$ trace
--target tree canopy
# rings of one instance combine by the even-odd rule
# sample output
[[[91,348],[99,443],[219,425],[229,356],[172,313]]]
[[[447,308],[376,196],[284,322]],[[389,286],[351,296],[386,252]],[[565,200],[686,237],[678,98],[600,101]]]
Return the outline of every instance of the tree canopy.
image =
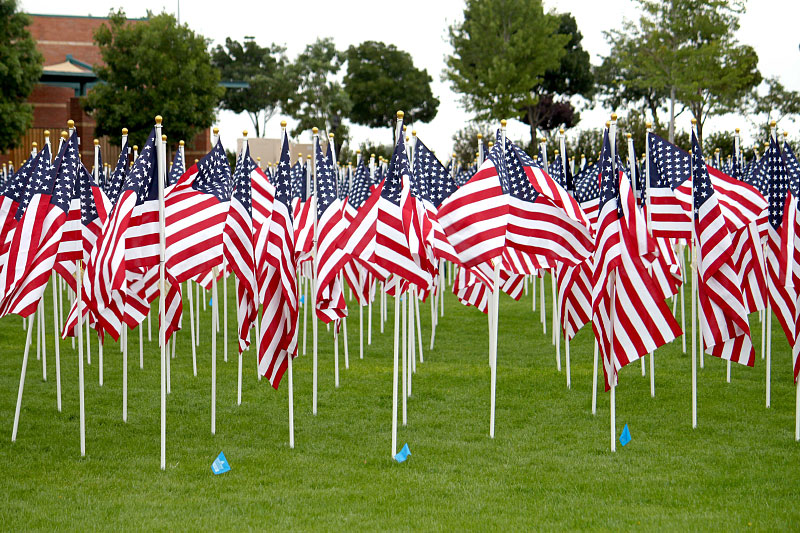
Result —
[[[581,118],[569,98],[578,95],[590,100],[594,92],[594,76],[590,62],[590,55],[582,46],[583,35],[578,29],[576,19],[569,13],[557,14],[558,24],[557,34],[568,37],[563,54],[556,68],[546,71],[541,84],[531,89],[538,97],[537,103],[529,109],[523,109],[521,121],[549,133],[559,127],[569,128],[577,124]]]
[[[343,60],[331,38],[321,38],[306,46],[305,50],[297,57],[290,70],[295,89],[286,102],[285,111],[299,123],[291,132],[293,136],[317,126],[321,131],[335,134],[336,154],[340,153],[341,144],[346,141],[348,128],[344,121],[349,115],[352,103],[344,88],[334,77],[341,67]]]
[[[148,20],[132,23],[127,21],[124,11],[111,12],[108,23],[97,29],[94,39],[100,50],[104,64],[93,67],[102,82],[90,91],[84,102],[85,108],[97,122],[96,135],[109,135],[113,142],[119,142],[122,127],[128,127],[131,142],[143,144],[154,123],[154,116],[162,114],[166,134],[173,140],[189,140],[214,122],[215,109],[224,91],[219,85],[220,73],[212,64],[206,39],[189,29],[187,25],[179,25],[171,14],[148,15]]]
[[[293,89],[288,69],[289,64],[285,54],[285,47],[274,44],[263,48],[252,39],[245,39],[244,43],[227,38],[224,47],[220,44],[212,51],[212,62],[219,70],[223,81],[240,81],[249,83],[248,88],[226,88],[221,103],[222,107],[237,113],[246,112],[253,123],[256,138],[265,135],[265,126],[287,100],[289,94]]]
[[[26,14],[19,12],[16,0],[0,0],[0,117],[0,152],[14,147],[33,122],[33,107],[26,102],[41,74],[43,58],[36,48],[35,42],[27,28],[31,20]]]
[[[558,70],[570,37],[559,32],[561,18],[544,12],[541,0],[467,0],[462,20],[449,28],[449,40],[454,52],[447,59],[444,77],[452,83],[454,90],[462,95],[462,100],[467,109],[475,113],[478,120],[498,120],[504,118],[527,117],[534,138],[537,119],[535,113],[543,83],[548,72]]]
[[[611,47],[607,68],[621,72],[615,77],[607,71],[603,88],[611,87],[606,96],[624,103],[633,103],[643,98],[661,102],[666,95],[689,111],[698,122],[698,136],[702,138],[702,129],[707,117],[739,110],[751,100],[753,91],[762,79],[757,67],[758,57],[752,47],[738,43],[735,37],[744,8],[741,2],[724,0],[637,0],[642,9],[642,17],[629,33],[615,31],[607,34]],[[674,131],[674,113],[671,113],[670,131]]]
[[[416,68],[410,55],[392,45],[387,45],[381,42],[366,41],[356,46],[350,46],[343,55],[347,62],[347,71],[343,79],[344,87],[352,104],[349,117],[352,122],[371,127],[391,127],[395,120],[397,110],[403,110],[407,122],[419,121],[428,122],[436,116],[439,100],[434,97],[430,86],[432,79],[426,70]]]

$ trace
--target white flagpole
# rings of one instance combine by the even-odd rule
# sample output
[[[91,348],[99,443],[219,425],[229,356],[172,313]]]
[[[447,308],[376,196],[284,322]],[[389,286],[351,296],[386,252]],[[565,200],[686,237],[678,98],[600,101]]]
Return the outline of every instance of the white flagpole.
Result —
[[[312,351],[313,355],[312,368],[312,414],[317,415],[318,364],[318,320],[316,314],[317,266],[317,250],[318,230],[317,197],[318,187],[317,180],[316,157],[317,149],[319,141],[318,128],[314,127],[312,130],[313,135],[312,140],[312,155],[311,159],[312,167],[313,194],[314,204],[312,207],[314,215],[312,265],[311,307],[312,321]],[[308,200],[311,201],[311,195]]]
[[[560,299],[564,296],[557,290],[557,268],[553,268],[554,304],[554,331],[556,342],[557,357],[560,362],[560,341],[562,333],[562,327],[560,321]],[[560,156],[562,160],[562,167],[564,172],[565,188],[567,188],[566,178],[568,166],[568,160],[566,154],[566,147],[565,132],[564,128],[559,128],[559,134]],[[565,334],[565,355],[566,375],[567,389],[571,388],[571,372],[570,363],[569,340]]]
[[[59,301],[61,277],[57,276],[53,276],[52,282],[53,298],[54,334],[54,344],[56,367],[57,411],[62,412],[61,376],[60,367],[60,328]],[[44,141],[45,145],[51,148],[52,155],[52,148],[50,140],[50,134],[49,130],[44,130]]]
[[[211,373],[211,432],[213,436],[216,431],[216,382],[217,338],[216,329],[213,325],[218,313],[218,309],[216,305],[217,297],[217,281],[218,269],[215,265],[212,269],[212,297],[214,304],[212,307],[212,326],[211,359],[212,366]]]
[[[401,337],[401,353],[402,375],[402,425],[407,426],[407,405],[408,387],[407,364],[408,339],[407,332],[407,318],[408,308],[407,304],[408,296],[408,292],[401,297],[402,327],[400,331],[395,334]],[[400,291],[400,282],[397,283],[396,290]]]
[[[363,307],[359,301],[357,303],[359,310],[359,358],[363,359],[363,340],[364,334],[363,336],[364,329],[363,324],[364,326],[363,317]]]
[[[98,372],[99,386],[103,386],[104,382],[103,341],[98,332]],[[100,151],[99,140],[95,138],[94,143],[95,150],[94,159],[94,177],[95,181],[99,186],[102,182],[101,177],[101,172],[99,163],[100,157]],[[56,336],[56,346],[58,343],[58,339]],[[77,290],[82,290],[79,286]],[[89,325],[87,319],[87,327]]]
[[[228,313],[227,282],[228,269],[227,264],[223,259],[223,274],[222,278],[223,284],[223,296],[222,300],[223,316],[223,348],[224,362],[228,362]]]
[[[195,324],[194,311],[195,313],[193,294],[193,289],[191,286],[191,282],[187,280],[186,285],[188,296],[190,315],[190,342],[192,353],[192,364],[194,377],[197,377],[197,366],[195,337]]]
[[[497,308],[499,301],[499,275],[500,261],[494,261],[493,285],[491,297],[491,304],[489,307],[489,312],[492,316],[490,323],[490,333],[489,337],[490,343],[490,391],[491,395],[490,402],[490,438],[494,438],[495,430],[496,383],[496,376],[497,370],[496,366],[497,348],[497,324],[499,316]]]
[[[159,220],[160,259],[159,264],[159,314],[160,318],[159,339],[161,372],[160,387],[161,391],[160,402],[160,441],[161,449],[160,466],[162,470],[166,470],[166,360],[165,327],[166,294],[165,285],[165,223],[164,200],[164,183],[166,176],[166,164],[163,144],[156,141],[161,137],[162,124],[162,116],[156,116],[155,121],[156,144],[158,167]]]
[[[626,135],[628,155],[631,179],[635,181],[636,161],[633,141],[631,133],[627,133]],[[646,357],[640,357],[642,377],[646,376]],[[648,267],[648,273],[651,273],[653,267]],[[647,228],[649,234],[650,226],[648,222]],[[651,388],[651,396],[654,396],[654,392]]]
[[[127,326],[123,321],[122,326],[121,340],[123,356],[123,393],[122,416],[123,422],[127,422],[127,402],[128,396],[127,392],[128,380],[128,365],[127,342],[126,343],[127,335]]]
[[[417,331],[418,350],[420,363],[424,363],[424,359],[422,345],[422,336],[420,315],[419,306],[419,298],[415,289],[414,307],[415,305],[415,315]],[[432,294],[428,297],[433,298]]]
[[[80,442],[81,456],[85,456],[85,403],[84,380],[83,352],[82,349],[83,345],[82,322],[82,314],[79,310],[77,319],[78,353],[79,383],[79,412],[80,434]],[[80,288],[82,284],[83,271],[82,260],[76,261],[76,272],[77,276],[76,285],[78,289],[76,292],[77,310],[81,309],[82,292]]]
[[[139,341],[140,369],[143,369],[143,331],[142,326],[143,328],[143,321],[142,323],[138,325]]]
[[[766,348],[766,375],[765,379],[766,391],[766,408],[769,408],[771,404],[771,332],[772,315],[771,308],[768,303],[767,308],[766,324],[765,326],[767,339]],[[777,142],[776,133],[776,123],[773,119],[770,124],[770,132],[771,138]]]
[[[697,428],[697,339],[700,338],[701,366],[702,369],[702,330],[699,326],[698,319],[697,306],[698,260],[700,259],[697,249],[697,245],[696,226],[694,218],[694,177],[692,174],[692,284],[692,387],[692,427]],[[696,119],[692,119],[692,129],[694,133],[696,123]]]
[[[592,390],[592,410],[591,408],[592,416],[596,414],[597,387],[598,367],[598,343],[595,337],[594,344],[593,367]]]
[[[31,338],[33,329],[29,324],[27,328],[27,335],[21,371],[17,402],[16,405],[11,441],[15,443],[17,434],[20,415],[21,405],[29,353],[32,339]]]
[[[652,232],[652,222],[650,206],[650,174],[649,141],[649,135],[652,129],[652,123],[648,122],[646,124],[645,153],[645,169],[644,173],[646,224],[648,232]],[[654,352],[650,352],[649,356],[650,366],[650,379],[651,397],[655,397],[654,366]],[[633,145],[632,139],[630,143],[631,148],[629,149],[631,160],[631,167],[633,170],[635,161],[632,147]]]
[[[238,362],[237,385],[237,405],[241,405],[242,385],[242,379],[243,357],[241,350],[237,350],[238,352]],[[236,293],[238,296],[238,286],[239,282],[238,277],[234,277],[235,281]],[[238,325],[238,319],[237,321],[237,327]],[[248,336],[249,338],[249,331]],[[238,332],[238,326],[237,329]]]
[[[394,313],[395,331],[393,348],[393,386],[392,429],[392,448],[391,457],[394,458],[396,454],[397,446],[398,392],[398,381],[399,337],[397,334],[400,324],[400,282],[399,278],[394,276],[395,290],[395,308]]]
[[[616,452],[616,414],[615,391],[617,381],[616,356],[614,349],[613,334],[613,329],[616,318],[616,269],[610,273],[610,282],[612,287],[611,294],[611,304],[610,321],[612,328],[612,341],[610,344],[610,368],[607,373],[610,379],[610,444],[611,452]],[[616,125],[617,117],[616,113],[612,113],[609,129],[611,160],[614,175],[614,179],[618,181],[618,174],[615,161],[616,133]]]

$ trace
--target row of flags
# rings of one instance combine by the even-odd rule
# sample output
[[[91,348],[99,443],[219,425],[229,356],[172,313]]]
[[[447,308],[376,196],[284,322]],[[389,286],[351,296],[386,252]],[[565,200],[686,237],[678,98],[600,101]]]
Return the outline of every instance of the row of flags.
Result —
[[[159,225],[159,142],[155,128],[130,166],[131,149],[125,141],[113,172],[96,159],[94,176],[82,165],[75,133],[63,141],[53,162],[48,144],[5,181],[0,206],[3,240],[0,250],[0,314],[34,312],[52,270],[76,288],[76,278],[82,279],[81,309],[74,305],[63,332],[71,336],[81,315],[101,334],[119,338],[123,328],[140,324],[159,291],[160,232],[164,231],[166,278],[166,338],[181,327],[181,283],[192,280],[206,287],[233,272],[237,280],[237,310],[240,351],[249,347],[251,328],[258,331],[259,370],[277,388],[289,359],[297,356],[298,276],[315,280],[314,312],[325,323],[337,322],[348,315],[343,283],[350,285],[360,306],[368,304],[379,281],[392,293],[416,290],[423,299],[441,289],[439,270],[446,260],[459,266],[454,291],[462,302],[487,311],[494,267],[499,265],[501,290],[519,299],[525,277],[549,271],[558,279],[560,324],[568,340],[590,320],[603,355],[607,389],[614,382],[618,369],[682,334],[664,301],[678,291],[683,275],[678,246],[694,245],[704,349],[715,356],[752,366],[755,359],[746,314],[772,306],[792,346],[796,346],[799,319],[796,279],[800,273],[797,200],[800,195],[800,166],[790,148],[773,138],[762,158],[745,168],[738,156],[721,169],[707,165],[694,135],[691,154],[648,132],[646,161],[625,166],[616,150],[612,132],[605,130],[600,159],[576,172],[559,156],[547,167],[546,154],[534,159],[507,138],[502,128],[479,166],[460,169],[442,164],[415,134],[412,140],[400,134],[388,165],[359,160],[354,168],[339,169],[329,143],[325,153],[316,141],[312,160],[291,165],[288,138],[284,135],[279,163],[262,170],[245,142],[232,174],[221,142],[188,169],[179,149],[164,182],[164,229]]]

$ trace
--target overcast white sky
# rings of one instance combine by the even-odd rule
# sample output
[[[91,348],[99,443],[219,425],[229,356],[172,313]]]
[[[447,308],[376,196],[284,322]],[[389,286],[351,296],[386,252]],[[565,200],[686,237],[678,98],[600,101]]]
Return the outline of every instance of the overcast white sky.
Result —
[[[430,124],[415,124],[418,135],[433,149],[440,153],[450,153],[453,133],[472,117],[459,105],[459,98],[441,78],[445,57],[452,51],[446,39],[447,27],[462,17],[463,0],[408,0],[401,2],[382,0],[365,1],[341,0],[336,2],[315,0],[300,2],[237,2],[233,3],[183,0],[180,4],[180,19],[197,32],[212,40],[214,45],[224,43],[226,36],[240,41],[246,36],[254,36],[262,46],[272,42],[286,45],[291,59],[317,37],[332,36],[340,49],[367,40],[376,40],[393,44],[412,55],[415,65],[426,69],[433,79],[432,91],[440,100],[438,115]],[[800,17],[800,0],[749,0],[747,13],[742,17],[738,40],[754,47],[759,55],[759,68],[764,76],[778,76],[787,88],[800,90],[800,37],[796,30]],[[546,8],[574,14],[584,38],[583,47],[590,52],[594,64],[608,49],[602,31],[622,27],[624,19],[638,19],[636,4],[631,0],[545,0]],[[58,0],[21,0],[22,8],[31,13],[105,16],[110,7],[116,7],[114,0],[85,0],[69,3]],[[220,111],[218,119],[224,145],[232,150],[243,129],[253,130],[248,117]],[[142,0],[124,6],[129,17],[143,17],[147,10],[177,12],[178,1]],[[371,138],[377,142],[391,142],[391,131],[356,126],[351,129],[354,143]],[[578,129],[603,125],[611,111],[595,108],[584,112]],[[746,132],[749,124],[735,117],[724,117],[707,123],[706,132],[740,127]],[[528,127],[513,120],[509,126],[511,138],[529,139]],[[281,117],[276,117],[268,127],[270,137],[278,136]],[[683,127],[688,127],[689,117],[685,114],[678,119],[686,123]],[[745,145],[752,141],[745,136]]]

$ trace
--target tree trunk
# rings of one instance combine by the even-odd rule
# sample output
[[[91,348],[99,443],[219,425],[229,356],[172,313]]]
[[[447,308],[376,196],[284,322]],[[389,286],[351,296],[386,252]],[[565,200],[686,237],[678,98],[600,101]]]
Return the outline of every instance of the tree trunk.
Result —
[[[669,142],[674,143],[675,139],[675,109],[676,89],[673,85],[670,90],[670,111],[669,134]]]

